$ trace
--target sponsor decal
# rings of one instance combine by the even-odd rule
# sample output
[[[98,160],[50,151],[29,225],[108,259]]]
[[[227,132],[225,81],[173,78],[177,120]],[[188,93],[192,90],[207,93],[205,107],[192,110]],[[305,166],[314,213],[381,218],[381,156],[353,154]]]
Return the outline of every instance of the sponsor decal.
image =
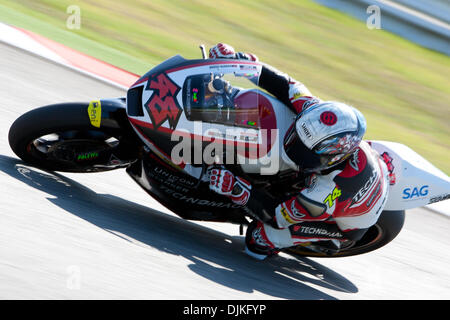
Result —
[[[393,159],[389,154],[388,152],[384,152],[381,156],[384,162],[386,163],[388,171],[389,172],[388,177],[390,185],[394,185],[396,182],[396,177],[394,173],[393,172],[395,168],[393,164],[392,163]]]
[[[294,232],[299,232],[303,234],[312,235],[330,238],[343,238],[342,234],[338,232],[332,232],[325,229],[314,227],[312,227],[302,226],[297,225],[292,228]]]
[[[405,188],[402,193],[403,193],[403,195],[402,199],[407,200],[411,200],[423,197],[427,195],[429,190],[428,191],[429,186],[427,185],[422,185],[424,186],[409,188]]]
[[[350,206],[357,203],[362,199],[375,183],[377,179],[378,175],[376,168],[374,168],[372,172],[372,174],[365,184],[356,194],[352,199]]]
[[[187,187],[194,187],[196,184],[196,182],[192,180],[181,177],[175,174],[173,174],[158,166],[154,166],[153,169],[152,176],[156,177],[157,176],[161,178],[164,183],[169,184],[171,184],[179,186],[181,185]]]
[[[171,129],[175,129],[180,117],[182,113],[182,109],[179,104],[176,97],[180,90],[180,87],[175,84],[165,73],[162,73],[149,79],[146,90],[153,90],[153,94],[145,104],[148,110],[150,117],[155,129],[157,129],[167,120]]]
[[[382,186],[381,182],[380,184],[379,182],[375,190],[372,194],[369,199],[366,203],[366,207],[368,207],[369,208],[372,204],[377,195],[379,194]]]
[[[255,65],[239,65],[239,69],[242,70],[246,70],[255,71],[257,70],[257,66]]]
[[[435,203],[441,201],[445,200],[450,199],[450,193],[448,194],[441,195],[434,197],[433,197],[430,199],[429,204]]]
[[[88,113],[91,125],[95,127],[99,128],[101,123],[101,102],[98,100],[94,100],[89,103],[88,109]]]
[[[209,130],[204,133],[205,137],[217,138],[225,140],[229,140],[233,141],[253,143],[258,143],[260,137],[255,129],[250,129],[243,132],[241,128],[235,129],[230,128],[226,130],[226,133],[214,130]]]
[[[359,162],[360,164],[359,157],[359,153],[360,149],[357,149],[353,154],[353,156],[349,161],[350,166],[356,171],[359,171]]]
[[[170,195],[174,198],[189,204],[194,204],[202,206],[212,207],[219,208],[239,208],[243,207],[241,205],[232,203],[232,202],[228,203],[211,201],[209,200],[190,197],[167,187],[163,185],[161,185],[161,190]]]
[[[328,126],[333,126],[337,121],[337,117],[333,112],[329,111],[325,111],[320,115],[320,119],[322,123]]]
[[[99,155],[99,153],[97,152],[86,152],[88,153],[79,154],[77,157],[77,161],[90,160],[97,158]]]
[[[236,64],[226,64],[222,65],[211,65],[210,64],[209,69],[229,69],[227,68],[233,69],[238,67],[238,65]]]
[[[340,189],[336,186],[330,194],[324,199],[323,203],[327,205],[330,208],[334,205],[334,201],[339,197],[340,197],[342,193]]]
[[[312,139],[312,136],[310,132],[307,127],[305,122],[303,122],[301,126],[303,130],[303,131],[307,137],[307,138]]]
[[[166,170],[159,166],[154,166],[151,171],[147,172],[150,178],[157,180],[160,183],[177,192],[187,193],[195,186],[196,182],[190,179],[184,178],[170,172]]]

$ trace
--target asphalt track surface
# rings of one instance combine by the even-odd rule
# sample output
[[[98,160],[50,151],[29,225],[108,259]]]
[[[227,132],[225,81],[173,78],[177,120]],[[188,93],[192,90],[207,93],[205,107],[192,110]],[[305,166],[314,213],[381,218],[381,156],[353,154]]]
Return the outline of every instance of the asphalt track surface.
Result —
[[[106,173],[84,174],[62,174],[42,171],[26,165],[13,154],[7,142],[8,130],[13,121],[24,112],[42,105],[68,101],[88,101],[100,98],[124,96],[125,92],[116,88],[6,45],[0,44],[0,95],[1,99],[0,154],[0,299],[268,299],[450,299],[450,218],[422,209],[408,210],[404,230],[393,242],[374,252],[359,256],[333,259],[305,258],[297,260],[283,254],[269,261],[257,262],[243,253],[243,236],[239,235],[238,226],[216,223],[200,223],[182,220],[153,200],[121,170]]]

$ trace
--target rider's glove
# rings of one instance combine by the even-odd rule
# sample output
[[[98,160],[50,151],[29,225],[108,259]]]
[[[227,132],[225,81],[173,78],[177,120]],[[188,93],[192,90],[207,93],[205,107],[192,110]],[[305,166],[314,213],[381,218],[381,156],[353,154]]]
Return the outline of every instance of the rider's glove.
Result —
[[[218,43],[217,45],[209,49],[209,58],[215,59],[220,58],[225,58],[232,59],[236,57],[235,51],[234,48],[229,45],[221,43]]]
[[[209,171],[209,179],[210,181],[209,188],[213,191],[219,194],[226,196],[231,199],[235,203],[241,205],[245,205],[248,200],[250,195],[251,185],[248,181],[239,177],[234,176],[231,171],[221,168],[214,168]]]
[[[227,44],[219,43],[216,46],[212,47],[209,51],[209,58],[214,59],[220,58],[237,59],[241,59],[253,61],[258,61],[258,59],[256,55],[240,52],[235,52],[234,48]]]

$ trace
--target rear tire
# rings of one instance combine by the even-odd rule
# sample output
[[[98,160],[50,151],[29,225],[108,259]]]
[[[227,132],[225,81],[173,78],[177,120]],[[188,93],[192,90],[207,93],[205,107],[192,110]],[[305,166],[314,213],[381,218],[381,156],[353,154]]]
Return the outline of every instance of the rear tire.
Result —
[[[328,255],[324,253],[313,252],[306,247],[299,246],[288,248],[282,251],[295,256],[326,257],[326,258],[335,257],[344,257],[358,255],[376,250],[384,246],[393,240],[400,232],[404,224],[405,216],[405,210],[400,210],[398,211],[383,211],[380,216],[376,224],[369,228],[369,229],[362,238],[347,249],[342,249],[338,252],[334,254]]]

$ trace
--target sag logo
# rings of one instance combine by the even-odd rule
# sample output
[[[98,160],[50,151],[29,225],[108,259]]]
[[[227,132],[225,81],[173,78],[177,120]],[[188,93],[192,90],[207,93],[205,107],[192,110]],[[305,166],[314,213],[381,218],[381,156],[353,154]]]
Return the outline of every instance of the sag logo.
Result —
[[[403,191],[403,196],[402,198],[406,200],[410,199],[417,198],[428,195],[428,190],[429,186],[427,185],[425,185],[421,187],[407,188],[406,187]]]
[[[180,90],[180,88],[163,73],[153,77],[148,81],[147,89],[155,91],[145,105],[148,109],[150,117],[155,129],[159,128],[167,119],[171,129],[175,129],[182,112],[182,110],[177,101],[176,97]]]

